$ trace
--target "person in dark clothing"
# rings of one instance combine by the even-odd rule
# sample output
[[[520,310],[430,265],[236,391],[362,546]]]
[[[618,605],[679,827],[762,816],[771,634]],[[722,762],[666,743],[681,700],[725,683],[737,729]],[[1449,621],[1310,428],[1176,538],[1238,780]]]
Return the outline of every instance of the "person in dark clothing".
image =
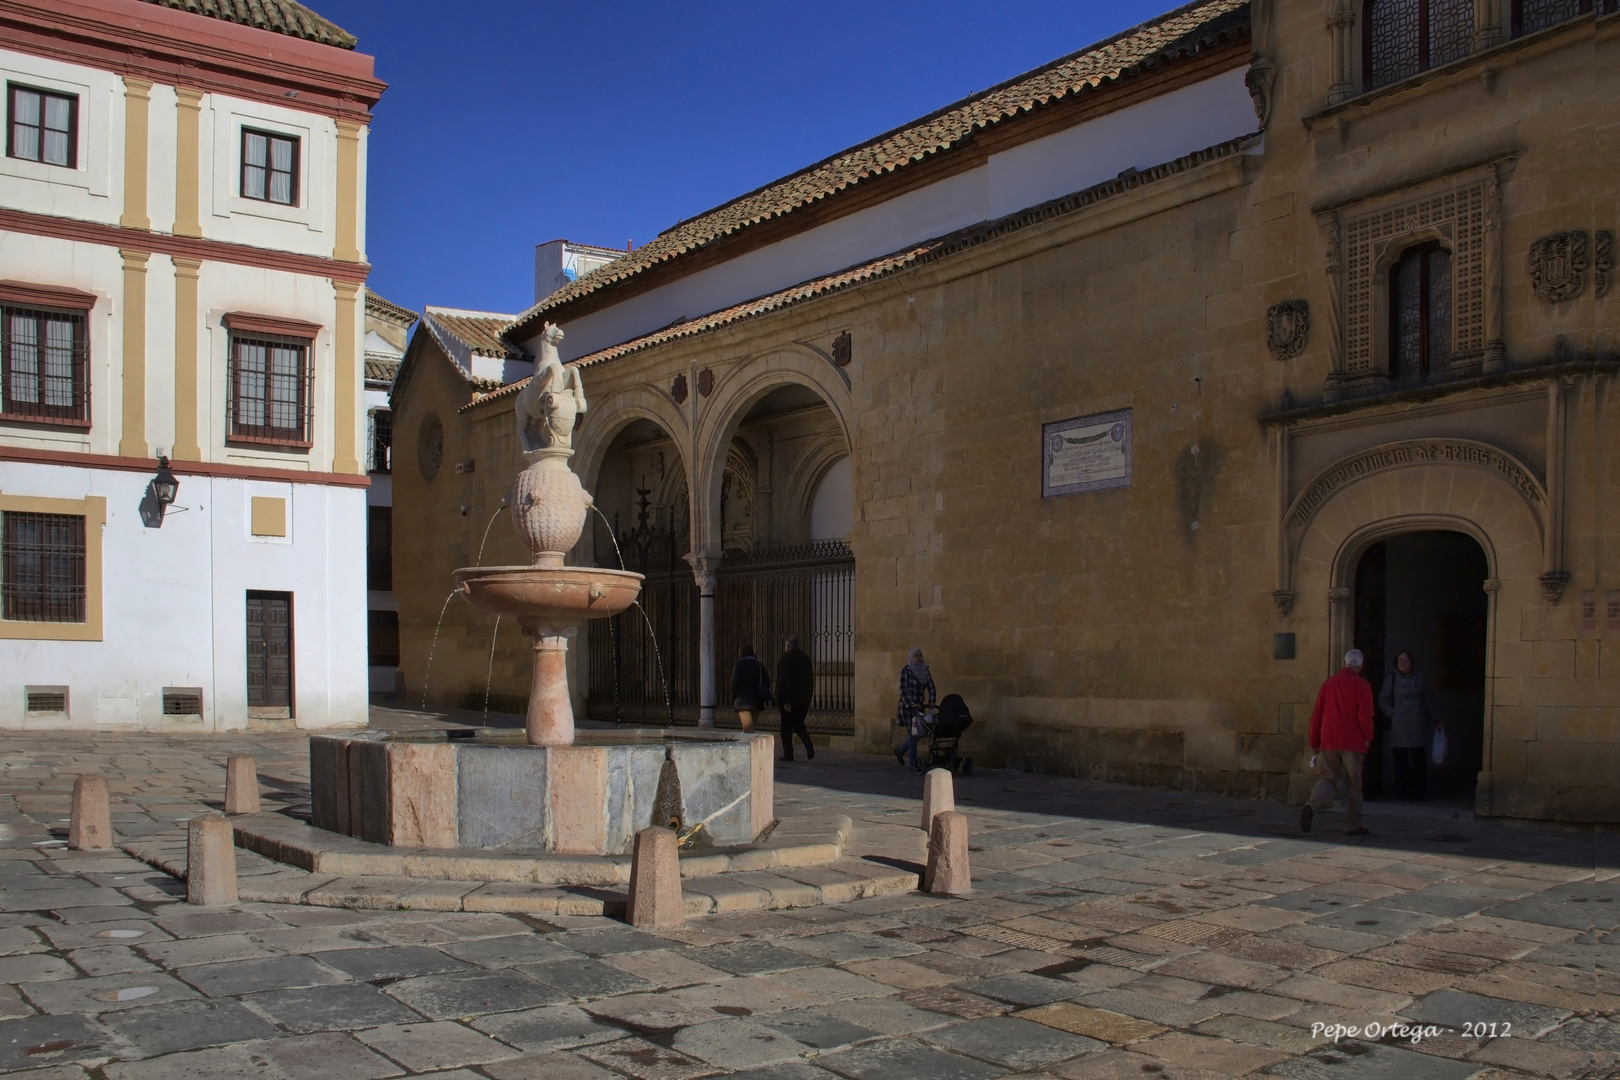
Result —
[[[749,733],[753,730],[755,717],[771,698],[769,678],[764,665],[759,661],[751,644],[745,644],[734,668],[731,687],[734,706],[737,710],[742,730]]]
[[[903,730],[903,741],[893,749],[898,762],[916,767],[919,734],[912,730],[913,720],[925,706],[932,706],[936,699],[936,688],[920,647],[913,647],[909,652],[907,665],[901,669],[899,681],[899,703],[897,709],[897,723]]]
[[[1404,650],[1396,656],[1395,670],[1386,677],[1379,696],[1380,707],[1391,719],[1389,742],[1393,752],[1394,778],[1397,797],[1402,800],[1422,801],[1426,794],[1426,776],[1430,742],[1436,729],[1441,726],[1433,692],[1423,674],[1416,671],[1412,652]]]
[[[776,694],[781,714],[781,732],[783,760],[794,761],[793,737],[796,732],[803,744],[807,759],[814,759],[815,750],[806,726],[807,712],[814,694],[814,677],[811,659],[799,647],[799,639],[794,635],[786,639],[785,648],[776,665]]]

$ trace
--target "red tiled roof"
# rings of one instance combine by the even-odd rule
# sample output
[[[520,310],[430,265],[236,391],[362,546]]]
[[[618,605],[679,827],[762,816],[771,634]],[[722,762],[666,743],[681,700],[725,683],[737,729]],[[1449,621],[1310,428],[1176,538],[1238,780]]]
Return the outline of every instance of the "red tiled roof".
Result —
[[[501,332],[512,321],[512,316],[500,313],[482,312],[429,306],[424,310],[431,324],[454,335],[476,355],[504,358],[515,358],[521,355],[518,349],[502,339]]]
[[[1117,178],[988,223],[972,226],[840,271],[694,319],[690,319],[572,361],[569,366],[586,367],[622,358],[669,342],[705,333],[958,253],[1008,234],[1063,216],[1125,192],[1218,159],[1239,154],[1258,135],[1249,135],[1228,141],[1163,164]],[[476,397],[459,411],[518,393],[528,380],[522,379]]]
[[[376,293],[368,289],[366,295],[365,307],[368,314],[407,328],[416,322],[419,317],[416,312],[387,300]]]
[[[831,197],[870,178],[892,173],[955,147],[980,130],[1159,63],[1249,33],[1248,0],[1199,0],[863,143],[670,228],[649,243],[555,291],[516,318],[507,332],[522,334],[538,320],[573,301],[699,249],[716,240]]]
[[[143,0],[155,5],[282,34],[344,49],[354,49],[359,41],[356,37],[294,0]]]

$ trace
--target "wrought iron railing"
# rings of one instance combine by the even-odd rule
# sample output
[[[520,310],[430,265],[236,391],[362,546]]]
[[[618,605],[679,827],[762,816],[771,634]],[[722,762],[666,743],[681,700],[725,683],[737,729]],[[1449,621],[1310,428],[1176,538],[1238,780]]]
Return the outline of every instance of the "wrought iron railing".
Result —
[[[797,636],[813,663],[817,679],[808,722],[811,730],[823,733],[852,732],[854,665],[854,562],[849,547],[838,540],[727,553],[717,576],[715,672],[719,723],[736,723],[730,692],[731,673],[742,644],[752,644],[774,679],[775,660],[788,636]],[[700,593],[685,557],[687,544],[666,510],[662,522],[645,508],[637,529],[618,534],[626,568],[645,575],[640,606],[610,619],[591,621],[587,633],[588,711],[591,718],[641,724],[696,724],[700,710]],[[596,550],[613,559],[613,543],[600,522],[596,527]]]

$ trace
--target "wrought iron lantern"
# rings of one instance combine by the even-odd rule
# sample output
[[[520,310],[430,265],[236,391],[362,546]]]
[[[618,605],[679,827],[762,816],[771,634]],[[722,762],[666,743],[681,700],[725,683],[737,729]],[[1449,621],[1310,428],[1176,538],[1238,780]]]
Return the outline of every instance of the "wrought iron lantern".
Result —
[[[158,471],[151,483],[153,496],[162,507],[167,508],[173,504],[177,495],[179,484],[178,480],[170,468],[168,457],[160,454]]]

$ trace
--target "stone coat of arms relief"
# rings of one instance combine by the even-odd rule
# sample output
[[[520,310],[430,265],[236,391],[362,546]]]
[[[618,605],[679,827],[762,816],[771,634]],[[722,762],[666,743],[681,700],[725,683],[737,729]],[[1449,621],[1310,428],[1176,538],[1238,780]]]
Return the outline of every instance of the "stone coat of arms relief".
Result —
[[[1267,346],[1273,357],[1279,361],[1286,361],[1299,355],[1304,350],[1310,327],[1309,303],[1304,299],[1291,299],[1274,304],[1267,311]]]
[[[1579,295],[1584,285],[1584,272],[1588,268],[1587,237],[1585,231],[1568,231],[1549,235],[1532,242],[1529,255],[1529,271],[1534,295],[1543,301],[1558,302],[1573,299]]]

